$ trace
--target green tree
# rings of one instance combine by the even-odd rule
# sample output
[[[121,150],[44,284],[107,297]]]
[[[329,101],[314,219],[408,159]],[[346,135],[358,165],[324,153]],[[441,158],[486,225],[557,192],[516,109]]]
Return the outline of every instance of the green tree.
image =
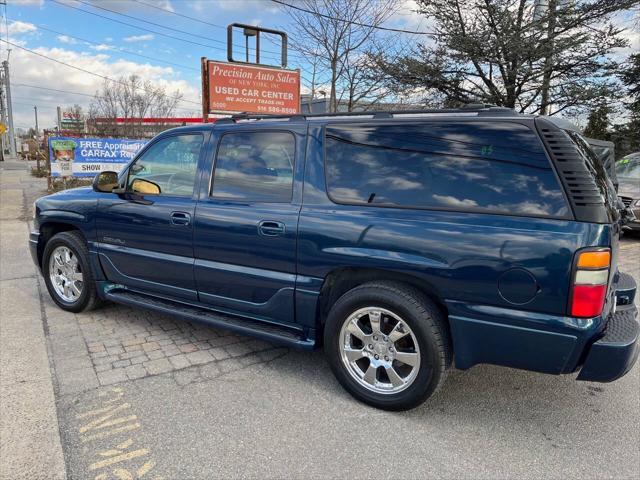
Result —
[[[627,60],[621,69],[620,78],[623,84],[626,88],[624,104],[628,112],[628,118],[626,122],[621,124],[615,125],[611,140],[616,144],[616,157],[619,158],[629,153],[640,151],[640,53],[633,53]]]
[[[461,103],[480,102],[513,108],[522,112],[553,115],[566,110],[576,112],[589,110],[614,94],[616,82],[614,74],[620,65],[610,56],[612,50],[629,45],[621,34],[625,31],[610,20],[616,13],[632,7],[638,0],[473,0],[416,0],[419,11],[433,22],[433,36],[415,46],[409,54],[378,58],[378,65],[394,87],[422,94],[425,104],[440,99]]]
[[[605,140],[610,140],[610,135],[609,131],[610,125],[609,115],[613,109],[606,105],[600,105],[591,111],[588,117],[587,127],[584,130],[584,135],[590,138]]]
[[[640,120],[640,53],[636,53],[631,55],[623,67],[620,76],[627,89],[627,95],[630,99],[626,104],[632,115],[638,120]]]

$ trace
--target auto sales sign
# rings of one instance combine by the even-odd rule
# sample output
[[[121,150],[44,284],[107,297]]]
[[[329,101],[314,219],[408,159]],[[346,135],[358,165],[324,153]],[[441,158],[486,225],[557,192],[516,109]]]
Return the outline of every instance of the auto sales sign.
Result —
[[[257,66],[244,65],[206,60],[203,63],[203,71],[205,107],[208,113],[225,112],[247,112],[263,114],[295,114],[300,112],[300,72],[296,70],[289,70]]]
[[[108,138],[83,138],[61,137],[49,137],[48,142],[52,177],[70,176],[77,177],[93,177],[101,171],[114,171],[119,172],[137,153],[147,142],[146,140],[139,140]]]

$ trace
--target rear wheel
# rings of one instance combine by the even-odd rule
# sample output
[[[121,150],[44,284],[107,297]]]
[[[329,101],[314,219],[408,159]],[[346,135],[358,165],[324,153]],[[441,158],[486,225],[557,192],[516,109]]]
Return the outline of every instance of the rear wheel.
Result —
[[[78,312],[94,308],[99,301],[94,280],[91,272],[88,251],[84,240],[80,234],[72,231],[58,233],[49,240],[45,246],[42,265],[44,280],[50,295],[54,302],[63,309],[72,312]]]
[[[375,407],[390,410],[406,410],[419,405],[436,391],[445,378],[446,369],[451,362],[451,352],[448,335],[443,316],[435,305],[423,294],[410,286],[389,282],[376,282],[357,287],[343,295],[332,308],[326,322],[324,336],[325,351],[333,372],[342,385],[356,398]]]

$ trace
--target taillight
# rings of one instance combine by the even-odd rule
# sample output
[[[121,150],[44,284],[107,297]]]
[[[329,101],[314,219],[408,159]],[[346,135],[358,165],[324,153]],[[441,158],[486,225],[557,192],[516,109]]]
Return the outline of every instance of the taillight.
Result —
[[[610,268],[611,254],[609,249],[598,249],[579,252],[576,261],[571,296],[571,304],[570,308],[571,316],[578,317],[594,317],[600,315],[604,307]]]

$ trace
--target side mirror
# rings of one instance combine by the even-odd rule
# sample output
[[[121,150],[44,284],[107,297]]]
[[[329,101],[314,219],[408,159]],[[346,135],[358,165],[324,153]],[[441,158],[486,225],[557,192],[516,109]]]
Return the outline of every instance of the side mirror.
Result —
[[[94,191],[98,192],[107,193],[111,193],[114,189],[118,187],[118,174],[113,171],[104,171],[97,174],[94,178],[92,185]]]
[[[159,185],[151,181],[145,179],[139,178],[135,178],[131,184],[131,190],[135,193],[157,195],[161,193],[161,190]]]

